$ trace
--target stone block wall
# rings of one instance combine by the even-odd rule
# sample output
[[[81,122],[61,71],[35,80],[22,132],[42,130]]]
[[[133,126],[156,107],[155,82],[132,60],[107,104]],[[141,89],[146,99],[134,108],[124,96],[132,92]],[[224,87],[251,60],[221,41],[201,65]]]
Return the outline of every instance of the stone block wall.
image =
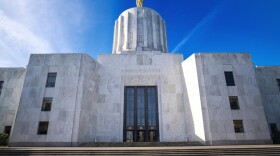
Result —
[[[202,104],[203,115],[209,116],[204,119],[204,125],[206,130],[207,142],[212,145],[219,144],[251,144],[270,143],[271,141],[261,98],[261,94],[257,82],[254,68],[249,53],[200,53],[196,55],[195,53],[200,93]],[[244,133],[236,133],[234,129],[233,120],[243,120]],[[237,96],[238,98],[240,109],[238,110],[232,110],[229,101],[229,96]],[[224,72],[231,71],[233,74],[235,85],[233,86],[227,86]]]
[[[280,87],[277,81],[278,78],[280,81],[280,67],[278,66],[268,66],[266,67],[257,67],[255,68],[256,72],[256,78],[257,78],[262,97],[262,101],[264,106],[268,124],[272,124],[273,123],[277,125],[279,131],[280,129]]]
[[[78,137],[77,139],[77,143],[90,143],[95,142],[97,128],[96,123],[98,122],[97,115],[98,105],[96,104],[100,99],[99,93],[100,75],[100,65],[99,63],[88,56],[82,56],[82,60],[81,64],[80,75],[81,75],[80,80],[81,85],[79,85],[80,93],[78,96],[80,99],[80,106],[76,107],[76,111],[81,112],[76,114],[77,121],[76,123],[78,127],[74,130],[75,134],[74,135]]]
[[[99,55],[98,62],[101,64],[102,68],[100,80],[99,100],[97,103],[98,107],[97,136],[96,140],[99,142],[123,142],[124,93],[124,86],[157,86],[158,92],[159,125],[160,142],[185,142],[187,138],[185,115],[184,109],[185,105],[183,97],[183,92],[181,70],[182,55],[174,54],[167,54],[155,52],[144,53],[142,52],[137,55],[137,52],[132,54],[114,55]]]
[[[0,132],[4,132],[5,130],[5,126],[12,126],[16,115],[20,99],[20,96],[22,91],[24,79],[25,77],[26,69],[22,68],[0,68],[0,81],[3,81],[3,85],[1,90],[0,99]]]
[[[80,54],[44,54],[31,55],[27,69],[0,69],[0,78],[5,81],[0,100],[1,111],[0,128],[7,124],[13,124],[13,115],[16,111],[16,99],[19,105],[10,140],[10,146],[77,146],[84,143],[103,142],[123,142],[124,110],[124,87],[129,86],[157,86],[159,125],[159,142],[193,142],[205,145],[240,144],[250,144],[271,143],[266,116],[269,122],[275,122],[279,125],[277,105],[279,101],[278,93],[279,89],[276,81],[279,77],[279,68],[256,68],[256,74],[249,53],[204,53],[194,54],[184,61],[181,54],[168,54],[155,51],[136,53],[131,54],[113,55],[99,55],[98,62],[86,55]],[[38,135],[38,126],[40,121],[49,121],[48,135]],[[41,111],[44,97],[53,97],[51,111]],[[55,88],[46,87],[48,73],[57,73]],[[230,106],[229,96],[238,96],[240,109],[232,110]],[[244,133],[235,133],[233,120],[243,120]],[[235,86],[227,86],[224,73],[231,70],[235,82]]]
[[[78,134],[81,106],[81,102],[86,99],[89,95],[84,95],[86,94],[83,80],[90,77],[86,74],[94,71],[84,71],[88,69],[89,63],[94,62],[90,57],[80,54],[50,54],[42,55],[38,55],[31,55],[28,65],[19,107],[11,137],[9,145],[14,146],[75,146],[78,141]],[[38,135],[38,126],[40,121],[45,121],[49,122],[47,135]],[[49,97],[53,98],[52,102],[51,111],[41,111],[44,97]],[[46,84],[48,73],[57,73],[55,87],[46,87]],[[89,61],[90,58],[93,61]]]

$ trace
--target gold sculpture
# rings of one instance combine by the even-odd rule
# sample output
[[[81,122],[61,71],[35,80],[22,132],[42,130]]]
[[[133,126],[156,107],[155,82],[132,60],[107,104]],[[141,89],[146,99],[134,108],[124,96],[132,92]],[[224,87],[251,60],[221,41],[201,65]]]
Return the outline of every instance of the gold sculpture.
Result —
[[[137,7],[143,7],[143,0],[136,0],[136,3]]]

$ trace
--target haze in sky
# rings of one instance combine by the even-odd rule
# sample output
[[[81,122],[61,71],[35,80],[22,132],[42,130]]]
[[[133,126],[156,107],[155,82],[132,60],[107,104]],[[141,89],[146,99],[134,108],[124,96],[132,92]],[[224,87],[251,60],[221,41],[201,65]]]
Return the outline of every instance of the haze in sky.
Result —
[[[0,67],[24,67],[28,64],[29,55],[33,53],[85,53],[96,59],[99,53],[111,54],[112,50],[114,22],[123,11],[135,6],[135,0],[29,0],[0,0]],[[144,7],[148,7],[157,11],[165,19],[167,27],[168,46],[170,53],[184,53],[184,58],[188,58],[192,53],[205,52],[250,52],[255,65],[280,65],[280,0],[178,0],[174,1],[168,0],[144,0]]]

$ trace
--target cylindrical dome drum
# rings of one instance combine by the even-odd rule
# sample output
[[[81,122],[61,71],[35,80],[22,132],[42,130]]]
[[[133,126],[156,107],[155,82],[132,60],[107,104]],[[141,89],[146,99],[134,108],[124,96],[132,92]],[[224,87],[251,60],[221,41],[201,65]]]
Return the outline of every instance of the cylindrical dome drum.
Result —
[[[113,49],[113,54],[118,54],[130,52],[154,51],[162,52],[167,54],[168,49],[167,44],[166,29],[165,22],[159,14],[153,10],[148,8],[140,7],[136,7],[127,10],[123,12],[115,22],[114,36]]]

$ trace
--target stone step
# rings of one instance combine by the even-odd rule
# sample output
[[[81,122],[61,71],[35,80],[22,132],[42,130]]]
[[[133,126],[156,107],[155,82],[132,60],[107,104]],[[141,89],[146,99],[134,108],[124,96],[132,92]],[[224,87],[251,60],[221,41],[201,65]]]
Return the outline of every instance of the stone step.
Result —
[[[137,142],[131,143],[124,142],[120,143],[88,143],[80,144],[80,147],[158,147],[175,146],[202,146],[204,145],[194,142],[196,143],[182,142],[145,142],[139,143],[141,142]]]
[[[75,156],[82,155],[137,155],[162,155],[166,156],[173,155],[229,155],[280,155],[280,146],[266,146],[262,147],[258,146],[222,146],[218,147],[208,146],[210,147],[205,146],[201,147],[150,147],[144,148],[146,147],[139,148],[127,147],[117,148],[119,147],[111,148],[86,148],[82,147],[78,148],[75,147],[71,148],[49,148],[45,147],[29,148],[0,148],[0,155],[7,155],[11,156],[16,155],[26,156],[33,155],[49,155],[53,156],[60,155],[71,155]]]

